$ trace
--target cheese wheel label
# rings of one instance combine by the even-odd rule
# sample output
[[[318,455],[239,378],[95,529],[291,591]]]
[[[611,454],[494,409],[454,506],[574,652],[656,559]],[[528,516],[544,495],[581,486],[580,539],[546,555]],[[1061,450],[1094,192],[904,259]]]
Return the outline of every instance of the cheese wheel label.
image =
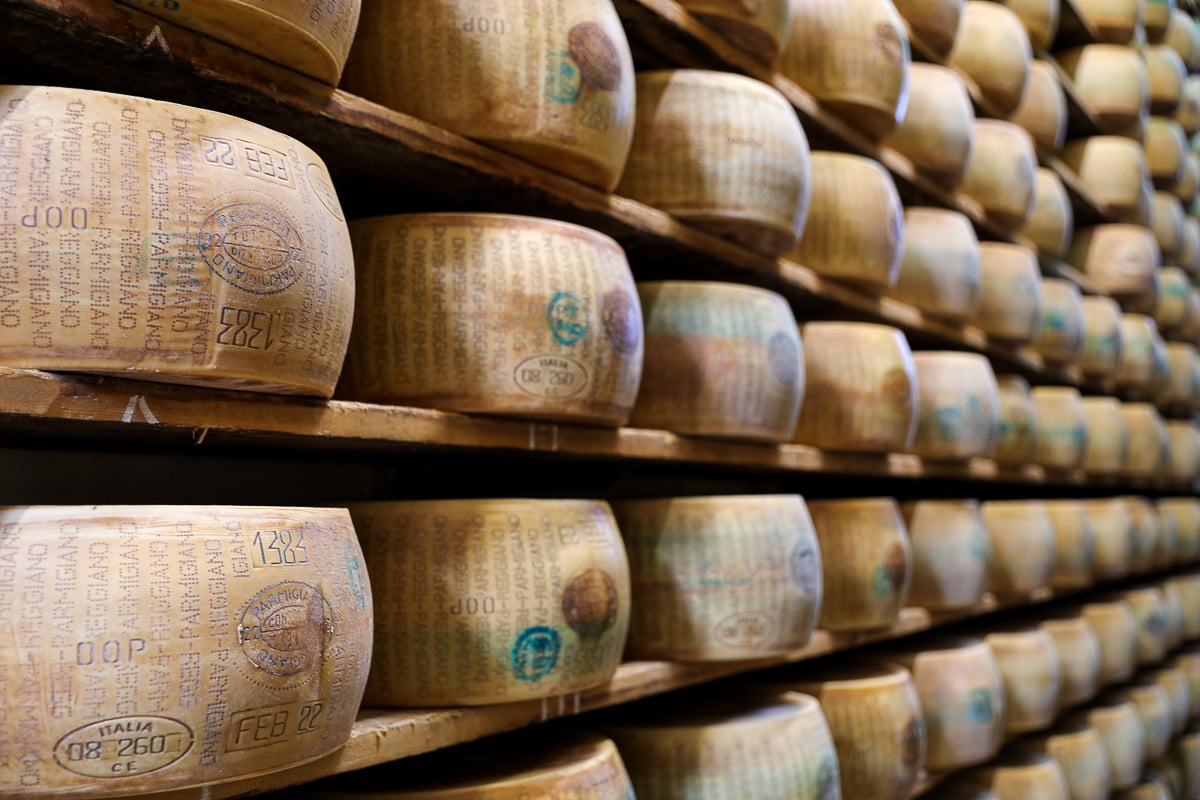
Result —
[[[0,87],[0,302],[0,362],[10,367],[118,373],[128,377],[244,389],[330,396],[339,374],[351,323],[354,282],[348,235],[322,162],[313,152],[292,138],[222,114],[127,96],[56,88]]]

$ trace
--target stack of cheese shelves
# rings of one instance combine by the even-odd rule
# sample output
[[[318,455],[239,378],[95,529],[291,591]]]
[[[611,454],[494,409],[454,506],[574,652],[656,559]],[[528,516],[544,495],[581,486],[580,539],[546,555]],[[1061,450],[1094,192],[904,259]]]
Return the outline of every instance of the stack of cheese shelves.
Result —
[[[942,460],[905,453],[839,453],[804,444],[764,444],[692,437],[635,427],[609,429],[350,401],[287,397],[0,367],[0,503],[337,503],[397,497],[544,495],[582,497],[797,492],[807,498],[853,496],[1027,498],[1195,495],[1200,489],[1195,473],[1107,474],[982,457]],[[907,303],[819,275],[799,262],[765,257],[637,201],[591,187],[228,46],[129,4],[79,0],[0,0],[0,70],[7,83],[58,85],[132,94],[226,112],[299,138],[325,160],[348,219],[410,211],[462,210],[524,214],[575,223],[610,235],[624,248],[638,280],[690,277],[757,285],[785,296],[799,321],[834,319],[875,322],[900,328],[917,349],[965,351],[986,356],[996,373],[1017,374],[1036,386],[1067,386],[1089,395],[1142,399],[1136,390],[1045,357],[1032,346],[995,339],[973,324],[932,316]],[[230,798],[290,787],[480,739],[757,671],[861,650],[942,628],[989,630],[1011,612],[1036,614],[1065,598],[1080,599],[1133,584],[1133,580],[984,598],[971,608],[939,612],[906,607],[891,627],[858,633],[817,630],[803,648],[769,659],[698,664],[629,660],[602,689],[548,699],[455,709],[361,709],[348,744],[336,753],[283,772],[156,795],[165,798]],[[792,81],[739,49],[672,0],[614,0],[639,69],[678,67],[741,73],[775,87],[793,106],[813,147],[868,156],[886,166],[907,205],[935,206],[963,213],[983,240],[1034,244],[991,217],[977,200],[932,180],[900,153],[856,129]],[[1039,162],[1059,175],[1068,191],[1078,227],[1110,219],[1057,152],[1040,147]],[[1036,54],[1062,74],[1072,139],[1105,131],[1051,53]],[[1100,41],[1071,0],[1064,0],[1055,51]],[[1038,252],[1041,271],[1097,293],[1094,282],[1055,253]],[[979,117],[1000,116],[979,88],[968,82]],[[920,61],[946,62],[914,36],[913,52]],[[909,796],[920,797],[946,778],[926,775]],[[1139,577],[1164,578],[1196,567],[1176,564]],[[1189,420],[1194,409],[1171,405],[1163,414]]]

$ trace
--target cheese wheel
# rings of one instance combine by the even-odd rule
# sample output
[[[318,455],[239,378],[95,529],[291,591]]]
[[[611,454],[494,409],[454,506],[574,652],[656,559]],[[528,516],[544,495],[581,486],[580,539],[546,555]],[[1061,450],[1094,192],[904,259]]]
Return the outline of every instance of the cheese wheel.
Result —
[[[1179,737],[1173,744],[1171,755],[1182,771],[1182,786],[1181,797],[1196,797],[1200,792],[1200,731],[1193,730]]]
[[[1180,420],[1167,420],[1166,425],[1168,441],[1168,453],[1167,474],[1176,481],[1192,481],[1200,477],[1200,429],[1190,421]]]
[[[1189,564],[1195,561],[1200,553],[1200,499],[1193,497],[1166,497],[1157,499],[1157,508],[1160,519],[1171,518],[1177,531],[1176,548],[1174,561],[1178,564]],[[1196,605],[1197,625],[1192,633],[1187,634],[1188,638],[1200,638],[1200,605]],[[1200,592],[1200,579],[1195,584],[1195,591]],[[1200,602],[1200,594],[1195,594],[1194,598]],[[1185,579],[1188,584],[1192,584],[1191,579]],[[1189,602],[1184,608],[1191,607]]]
[[[909,101],[905,117],[885,139],[885,144],[901,153],[925,176],[938,183],[953,187],[961,182],[973,149],[975,115],[969,94],[961,77],[953,70],[935,64],[915,63],[911,65]]]
[[[1181,125],[1190,138],[1200,131],[1200,77],[1189,76],[1183,85],[1179,105],[1175,113],[1175,118]]]
[[[1063,723],[1048,734],[1023,740],[1019,747],[1025,751],[1048,755],[1058,763],[1067,782],[1070,800],[1109,800],[1109,766],[1103,743],[1095,728],[1085,722]]]
[[[609,192],[616,186],[629,151],[634,125],[634,67],[627,39],[611,0],[564,0],[559,3],[528,5],[520,0],[468,0],[464,3],[447,3],[442,0],[405,0],[387,3],[366,2],[342,87],[364,97]]]
[[[1181,202],[1172,193],[1157,192],[1152,196],[1151,213],[1151,227],[1164,261],[1168,261],[1181,249],[1183,240],[1184,212]],[[1162,296],[1162,287],[1160,286],[1159,303]],[[1160,270],[1160,285],[1163,278]]]
[[[627,421],[637,392],[642,362],[642,317],[629,267],[622,249],[609,237],[573,224],[507,215],[463,214],[415,214],[356,221],[351,228],[360,272],[357,306],[360,324],[355,326],[339,395],[354,400],[617,426]]]
[[[1010,734],[1040,730],[1051,725],[1057,715],[1062,679],[1062,670],[1054,640],[1047,632],[1035,627],[1020,627],[991,632],[984,637],[993,652],[1000,670],[1005,690],[1006,732]]]
[[[1020,18],[1005,6],[980,0],[966,0],[953,48],[947,58],[947,63],[963,72],[977,84],[984,98],[1001,114],[1009,114],[1019,107],[1029,79],[1032,52],[1029,37]]]
[[[812,195],[808,220],[798,244],[791,250],[790,257],[818,273],[851,281],[875,288],[885,288],[895,283],[904,246],[903,221],[904,211],[891,174],[875,160],[855,155],[829,152],[814,152],[812,156]]]
[[[1195,393],[1196,375],[1194,369],[1194,362],[1197,353],[1195,345],[1188,343],[1169,342],[1164,347],[1167,365],[1167,379],[1155,398],[1160,407],[1169,407],[1173,405],[1188,406]]]
[[[1200,65],[1200,41],[1198,41],[1193,18],[1186,10],[1177,7],[1171,9],[1170,18],[1162,41],[1177,51],[1189,69],[1195,71]]]
[[[907,599],[912,569],[912,555],[905,526],[896,502],[890,498],[866,498],[861,499],[810,501],[809,507],[820,548],[824,591],[820,609],[819,627],[833,631],[857,631],[889,627],[895,623]]]
[[[916,37],[941,59],[945,58],[952,48],[959,28],[965,0],[894,0],[894,4]]]
[[[1083,316],[1082,297],[1079,287],[1074,283],[1065,279],[1043,278],[1040,283],[1041,291],[1041,317],[1034,343],[1035,349],[1046,359],[1057,362],[1073,363],[1083,351]]]
[[[645,709],[602,725],[616,742],[629,772],[638,800],[686,800],[752,798],[767,800],[840,800],[837,754],[827,724],[815,698],[791,692],[771,700],[744,701],[733,698],[706,698],[704,703]]]
[[[1148,393],[1153,389],[1156,379],[1166,371],[1166,355],[1165,344],[1152,317],[1141,314],[1124,314],[1121,321],[1122,339],[1121,357],[1114,377],[1118,385],[1124,387],[1133,387]]]
[[[1146,0],[1143,19],[1143,25],[1147,38],[1153,41],[1158,41],[1164,36],[1169,25],[1171,12],[1176,4],[1175,0]]]
[[[877,139],[887,134],[904,117],[907,97],[908,76],[911,54],[904,22],[890,0],[863,0],[850,4],[837,0],[807,0],[794,6],[794,20],[779,66],[780,72],[813,94],[816,99],[861,131]]]
[[[1189,206],[1194,200],[1200,187],[1200,155],[1190,151],[1185,156],[1183,176],[1174,188],[1175,195],[1185,206]],[[1185,127],[1185,134],[1194,135],[1194,131],[1189,133]]]
[[[1188,140],[1179,123],[1172,119],[1157,116],[1149,118],[1144,144],[1149,171],[1156,187],[1171,189],[1183,177],[1185,153],[1189,152]]]
[[[0,723],[0,739],[11,756],[0,769],[0,793],[7,797],[100,798],[193,787],[277,772],[330,754],[348,741],[371,660],[371,587],[349,516],[341,509],[263,508],[216,506],[93,506],[89,507],[10,507],[1,510],[0,610],[10,626],[0,649],[0,697],[8,712]]]
[[[122,377],[262,392],[331,396],[341,368],[352,317],[354,278],[346,225],[323,162],[313,151],[290,137],[228,115],[154,100],[74,89],[8,86],[0,89],[0,160],[7,164],[0,221],[7,233],[0,248],[0,362],[9,367],[114,374]]]
[[[1184,320],[1174,334],[1177,339],[1195,344],[1200,343],[1200,289],[1192,286],[1185,301],[1185,311]],[[1185,232],[1189,229],[1185,219]]]
[[[1154,318],[1160,331],[1175,331],[1184,325],[1188,315],[1187,301],[1192,287],[1188,275],[1179,267],[1165,266],[1159,269],[1159,285],[1158,300],[1154,313]],[[1194,346],[1183,352],[1195,352]],[[1179,201],[1174,201],[1177,207]],[[1179,230],[1182,232],[1182,222]],[[1168,355],[1172,352],[1168,348]]]
[[[973,318],[980,306],[982,277],[980,245],[970,220],[960,212],[936,208],[910,207],[905,212],[902,259],[895,284],[888,291],[889,295],[932,315],[958,320]]]
[[[1062,181],[1053,170],[1039,167],[1036,172],[1033,208],[1025,224],[1020,230],[1020,234],[1034,243],[1039,251],[1060,258],[1066,254],[1074,233],[1074,214],[1070,198]]]
[[[1158,581],[1158,587],[1163,591],[1164,603],[1165,635],[1167,650],[1172,651],[1178,648],[1184,642],[1184,622],[1185,610],[1183,606],[1184,597],[1177,585],[1169,580]],[[1170,564],[1155,565],[1163,569]]]
[[[1167,45],[1159,44],[1148,47],[1144,53],[1150,93],[1150,110],[1152,114],[1173,115],[1178,108],[1188,73],[1187,67],[1178,53]]]
[[[627,800],[633,796],[630,780],[614,742],[594,733],[558,730],[551,734],[529,731],[504,739],[496,739],[394,762],[370,772],[358,772],[336,777],[299,790],[301,796],[315,800],[516,800],[535,797],[544,800]]]
[[[1069,708],[1092,699],[1098,690],[1100,682],[1100,644],[1096,634],[1086,620],[1077,615],[1069,613],[1045,618],[1040,621],[1039,627],[1050,635],[1054,643],[1061,668],[1061,684],[1057,702],[1059,710]]]
[[[1185,731],[1190,713],[1190,693],[1187,677],[1183,671],[1175,667],[1165,666],[1145,671],[1140,674],[1140,678],[1154,683],[1162,687],[1167,695],[1171,724],[1172,737],[1180,736]]]
[[[760,658],[804,647],[815,625],[822,600],[822,558],[806,504],[798,495],[692,497],[615,502],[614,509],[629,558],[633,601],[629,633],[625,653],[627,658],[681,661],[715,661]]]
[[[1174,800],[1166,784],[1157,779],[1152,779],[1135,785],[1123,791],[1117,792],[1112,795],[1114,800]]]
[[[966,780],[975,785],[984,786],[1000,800],[1069,800],[1069,790],[1062,769],[1053,758],[1031,754],[1012,753],[1004,755],[988,765],[967,772]]]
[[[984,355],[952,351],[920,351],[913,355],[916,368],[919,405],[919,421],[911,451],[923,457],[933,459],[965,459],[978,456],[987,456],[994,452],[999,434],[999,400],[997,383],[989,361]]]
[[[733,241],[771,258],[788,252],[805,226],[810,196],[810,154],[807,140],[792,105],[774,88],[758,80],[731,73],[699,70],[662,70],[637,73],[635,128],[629,156],[617,193],[666,211],[682,221]]]
[[[362,503],[350,507],[370,570],[375,577],[375,645],[365,704],[374,707],[473,706],[570,694],[605,684],[617,669],[629,624],[630,584],[628,561],[608,504],[590,500],[511,500],[475,499]]]
[[[1136,49],[1114,44],[1093,44],[1056,53],[1056,57],[1074,84],[1077,95],[1104,129],[1117,129],[1136,124],[1141,115],[1148,113],[1150,99],[1148,78],[1144,62]]]
[[[1173,800],[1183,796],[1183,777],[1181,767],[1172,759],[1165,757],[1147,765],[1145,777],[1165,787],[1167,796]]]
[[[1123,500],[1116,497],[1085,501],[1085,509],[1090,519],[1095,545],[1092,561],[1093,577],[1098,580],[1108,580],[1123,577],[1129,573],[1129,562],[1133,547],[1133,522],[1129,507]]]
[[[643,377],[629,422],[634,426],[665,429],[684,434],[765,441],[787,441],[792,435],[805,391],[805,359],[800,337],[790,306],[782,296],[768,290],[738,284],[670,281],[638,284],[637,289],[645,320],[646,338]]]
[[[1162,591],[1157,586],[1145,586],[1138,588],[1125,590],[1113,596],[1127,601],[1134,613],[1137,635],[1137,645],[1136,658],[1139,666],[1155,664],[1163,660],[1166,653],[1166,613],[1165,602]]]
[[[1154,406],[1148,403],[1123,403],[1121,409],[1129,435],[1129,444],[1122,470],[1123,474],[1133,476],[1152,476],[1158,474],[1166,462],[1166,450],[1168,443],[1165,425],[1160,414]]]
[[[1095,30],[1101,41],[1123,44],[1127,43],[1135,36],[1135,32],[1142,27],[1145,11],[1145,0],[1074,0],[1075,5],[1083,20]]]
[[[1087,275],[1101,292],[1119,299],[1138,297],[1153,288],[1155,272],[1162,258],[1152,231],[1138,225],[1105,224],[1088,229],[1077,231],[1068,255],[1068,261]]]
[[[792,23],[793,0],[770,0],[749,5],[739,0],[683,0],[680,4],[710,27],[719,32],[745,52],[770,65],[778,59]]]
[[[1112,397],[1084,397],[1081,402],[1084,418],[1086,447],[1083,465],[1087,474],[1114,475],[1120,472],[1124,464],[1129,445],[1129,434],[1122,411],[1120,401]]]
[[[1137,640],[1137,620],[1129,603],[1121,599],[1098,600],[1086,603],[1080,607],[1080,614],[1092,627],[1100,644],[1100,681],[1105,685],[1126,681],[1133,675],[1136,668]]]
[[[1116,695],[1134,704],[1142,720],[1145,733],[1145,746],[1144,753],[1147,762],[1154,761],[1165,754],[1169,745],[1172,725],[1169,698],[1165,689],[1157,683],[1138,682],[1116,691]]]
[[[1050,50],[1056,37],[1059,26],[1060,14],[1060,0],[1001,0],[1005,5],[1016,13],[1021,20],[1030,40],[1032,47],[1035,51],[1046,51]]]
[[[989,501],[981,504],[981,513],[990,539],[990,554],[988,574],[988,590],[998,594],[1015,595],[1026,595],[1049,585],[1054,563],[1054,530],[1041,500],[1021,501]]]
[[[1129,560],[1130,568],[1134,573],[1147,571],[1153,568],[1161,536],[1158,518],[1153,505],[1145,497],[1125,496],[1116,499],[1125,504],[1130,514],[1132,548]]]
[[[1128,788],[1136,784],[1140,779],[1145,761],[1145,728],[1137,708],[1131,701],[1115,696],[1109,695],[1100,699],[1082,714],[1099,735],[1108,761],[1111,789],[1116,790]]]
[[[1034,200],[1034,188],[1037,162],[1032,138],[1020,126],[1002,120],[978,119],[974,125],[974,144],[962,184],[963,192],[979,203],[994,222],[1009,231],[1016,231],[1022,228],[1031,214]],[[969,3],[987,6],[1003,11],[1003,7],[981,0],[968,0]]]
[[[1033,339],[1040,324],[1041,298],[1041,274],[1036,252],[1022,245],[996,242],[988,242],[979,244],[978,251],[981,270],[981,285],[976,309],[970,320],[993,338],[1017,342],[1027,342]]]
[[[1019,104],[1013,112],[1008,115],[1008,120],[1024,128],[1032,137],[1037,146],[1056,151],[1062,147],[1066,137],[1068,117],[1066,96],[1056,68],[1050,63],[1035,59],[1030,66],[1027,82]]]
[[[1074,387],[1041,386],[1033,388],[1031,394],[1037,420],[1035,462],[1044,466],[1060,469],[1071,469],[1082,464],[1086,450],[1086,429],[1080,393]]]
[[[332,2],[313,4],[311,9],[285,0],[222,0],[215,2],[181,2],[135,5],[141,10],[288,67],[332,86],[337,85],[354,40],[360,12],[361,0],[336,0]]]
[[[1109,297],[1100,295],[1090,295],[1081,298],[1083,317],[1083,346],[1077,364],[1085,374],[1104,376],[1115,370],[1119,362],[1122,346],[1121,307]]]
[[[1193,649],[1188,651],[1176,654],[1168,663],[1182,671],[1188,683],[1189,695],[1189,719],[1195,719],[1200,710],[1200,653]]]
[[[1146,287],[1143,291],[1120,299],[1122,307],[1125,312],[1144,315],[1152,317],[1159,302],[1161,291],[1161,286],[1158,267],[1150,270]],[[1138,222],[1153,235],[1153,221],[1147,216],[1144,222]]]
[[[1036,410],[1033,403],[1028,382],[1019,376],[998,376],[1000,419],[998,441],[994,457],[1000,463],[1025,464],[1031,460],[1036,448]]]
[[[1095,544],[1095,535],[1083,501],[1075,500],[1044,501],[1044,507],[1053,527],[1055,548],[1054,565],[1051,575],[1051,587],[1058,589],[1072,589],[1085,588],[1093,583],[1092,566]]]
[[[930,770],[955,769],[985,762],[997,753],[1003,741],[1006,714],[1002,676],[991,650],[982,640],[931,640],[919,651],[902,652],[897,658],[910,670],[921,703],[927,736],[926,767]]]
[[[1082,187],[1105,215],[1114,218],[1128,219],[1136,213],[1143,188],[1151,176],[1144,149],[1139,142],[1125,137],[1101,135],[1078,139],[1066,144],[1062,151],[1062,160],[1077,176]]]
[[[846,798],[871,798],[875,800],[907,800],[917,783],[925,758],[926,735],[920,702],[911,674],[904,668],[893,665],[853,665],[806,676],[794,688],[819,700],[837,750],[842,796]]]
[[[977,500],[923,500],[900,504],[909,537],[913,564],[910,590],[908,600],[911,605],[935,611],[969,608],[979,603],[983,595],[990,545]]]
[[[1183,237],[1180,249],[1175,256],[1175,263],[1187,272],[1193,279],[1194,284],[1200,274],[1200,220],[1193,215],[1189,215],[1184,221]]]
[[[805,370],[808,401],[802,406],[794,441],[826,449],[878,452],[906,451],[912,443],[917,423],[917,379],[913,357],[903,333],[892,327],[866,323],[832,322],[811,322],[802,326],[801,332],[806,348]]]

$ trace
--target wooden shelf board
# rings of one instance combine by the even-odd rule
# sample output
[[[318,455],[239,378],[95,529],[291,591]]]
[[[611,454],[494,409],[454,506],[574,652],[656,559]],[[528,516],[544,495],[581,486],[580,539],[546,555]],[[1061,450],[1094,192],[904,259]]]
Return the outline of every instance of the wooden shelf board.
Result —
[[[1055,154],[1039,151],[1039,159],[1040,163],[1057,174],[1065,187],[1072,204],[1075,226],[1080,227],[1101,224],[1111,221],[1080,181],[1075,172]]]
[[[1094,28],[1086,21],[1073,0],[1061,0],[1060,11],[1059,29],[1054,44],[1054,49],[1062,49],[1096,43],[1100,41],[1099,36]]]

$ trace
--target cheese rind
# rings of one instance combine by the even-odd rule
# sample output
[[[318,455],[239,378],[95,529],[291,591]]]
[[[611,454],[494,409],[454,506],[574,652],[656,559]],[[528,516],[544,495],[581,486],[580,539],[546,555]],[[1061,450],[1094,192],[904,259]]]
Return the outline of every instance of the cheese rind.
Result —
[[[976,500],[926,500],[901,503],[901,508],[909,535],[913,561],[912,578],[908,601],[912,605],[933,610],[948,610],[970,608],[982,599],[991,545]]]

